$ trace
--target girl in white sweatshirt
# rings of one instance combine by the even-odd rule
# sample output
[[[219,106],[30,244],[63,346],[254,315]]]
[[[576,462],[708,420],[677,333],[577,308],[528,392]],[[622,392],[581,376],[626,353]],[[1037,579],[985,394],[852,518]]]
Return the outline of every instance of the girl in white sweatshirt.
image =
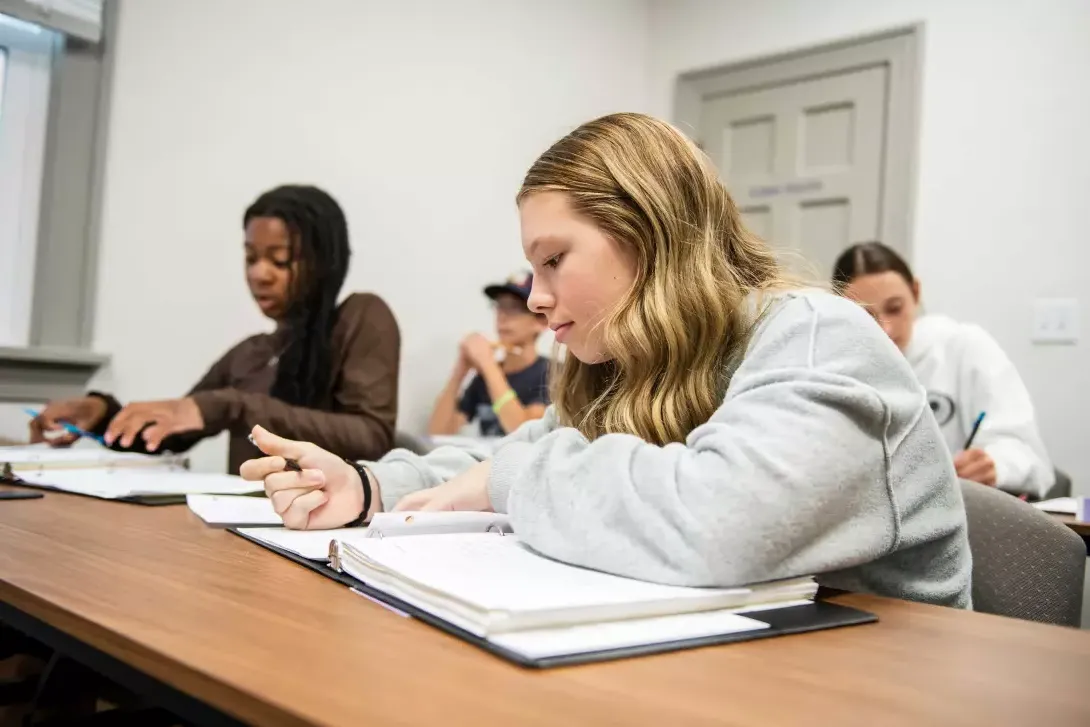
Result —
[[[638,579],[689,586],[729,586],[813,573],[824,586],[962,607],[970,606],[970,558],[960,489],[927,400],[903,357],[857,305],[827,293],[804,290],[786,280],[772,248],[748,231],[710,161],[677,128],[643,115],[617,114],[589,122],[554,144],[531,167],[518,194],[523,250],[535,273],[528,306],[547,321],[569,353],[552,380],[553,403],[542,420],[525,423],[480,462],[468,451],[445,447],[422,457],[398,450],[378,462],[350,463],[309,443],[287,441],[258,428],[254,440],[269,456],[242,467],[244,478],[261,481],[288,527],[318,529],[360,522],[377,510],[491,510],[507,513],[522,543],[558,560]],[[296,459],[302,472],[286,471],[285,459]]]
[[[982,327],[937,315],[917,316],[921,286],[904,260],[896,252],[876,241],[852,246],[842,253],[835,264],[833,278],[844,294],[866,308],[905,355],[928,394],[929,402],[953,456],[958,477],[1041,499],[1054,483],[1054,472],[1038,432],[1030,396],[1015,367],[996,342]],[[985,415],[970,448],[964,447],[981,412]]]

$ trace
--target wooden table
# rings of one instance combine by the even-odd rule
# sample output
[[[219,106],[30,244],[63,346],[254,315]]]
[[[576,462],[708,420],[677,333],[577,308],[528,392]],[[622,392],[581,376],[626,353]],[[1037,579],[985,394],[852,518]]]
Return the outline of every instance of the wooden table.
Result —
[[[1074,515],[1064,514],[1053,514],[1054,517],[1072,530],[1077,534],[1081,535],[1084,539],[1090,536],[1090,522],[1078,521]]]
[[[1090,671],[1090,632],[865,596],[841,596],[838,601],[878,613],[879,624],[584,666],[534,672],[516,667],[415,620],[399,616],[322,577],[224,531],[207,528],[184,507],[147,508],[50,493],[42,500],[0,501],[0,618],[68,650],[77,658],[154,696],[196,723],[232,724],[231,718],[259,725],[590,725],[614,724],[757,725],[1085,725],[1090,724],[1086,679]]]

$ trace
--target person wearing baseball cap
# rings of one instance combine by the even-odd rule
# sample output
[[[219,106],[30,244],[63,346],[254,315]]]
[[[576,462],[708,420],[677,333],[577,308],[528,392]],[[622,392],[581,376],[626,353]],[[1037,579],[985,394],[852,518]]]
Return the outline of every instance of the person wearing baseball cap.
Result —
[[[486,286],[484,294],[492,300],[496,316],[497,343],[478,333],[472,333],[461,342],[458,357],[450,378],[437,401],[428,428],[430,435],[448,435],[457,433],[468,423],[477,421],[482,436],[497,437],[512,432],[526,421],[542,417],[549,402],[547,379],[549,360],[537,354],[536,340],[547,327],[544,317],[534,313],[527,307],[533,280],[529,272],[519,272],[502,283]],[[475,373],[468,386],[462,389],[463,382],[471,371]]]

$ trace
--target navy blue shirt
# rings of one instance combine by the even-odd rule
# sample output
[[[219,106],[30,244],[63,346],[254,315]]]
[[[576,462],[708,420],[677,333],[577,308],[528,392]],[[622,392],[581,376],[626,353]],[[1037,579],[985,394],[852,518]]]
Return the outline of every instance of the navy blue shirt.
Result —
[[[466,417],[468,421],[478,421],[481,436],[503,436],[505,433],[496,414],[492,409],[492,401],[485,381],[478,373],[463,392],[458,408]],[[523,407],[535,404],[549,404],[547,378],[550,359],[539,357],[528,367],[518,372],[505,374],[509,384]]]

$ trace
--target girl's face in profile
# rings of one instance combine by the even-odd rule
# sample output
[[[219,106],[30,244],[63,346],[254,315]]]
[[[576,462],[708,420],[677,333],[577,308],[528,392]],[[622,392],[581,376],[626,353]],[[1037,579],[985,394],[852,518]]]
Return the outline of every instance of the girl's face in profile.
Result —
[[[531,310],[545,316],[559,343],[566,345],[569,352],[582,362],[590,364],[603,362],[612,358],[604,343],[602,323],[628,292],[636,279],[636,260],[631,250],[606,235],[590,220],[574,212],[567,195],[561,192],[539,192],[526,197],[519,206],[523,249],[535,275],[528,303]]]

